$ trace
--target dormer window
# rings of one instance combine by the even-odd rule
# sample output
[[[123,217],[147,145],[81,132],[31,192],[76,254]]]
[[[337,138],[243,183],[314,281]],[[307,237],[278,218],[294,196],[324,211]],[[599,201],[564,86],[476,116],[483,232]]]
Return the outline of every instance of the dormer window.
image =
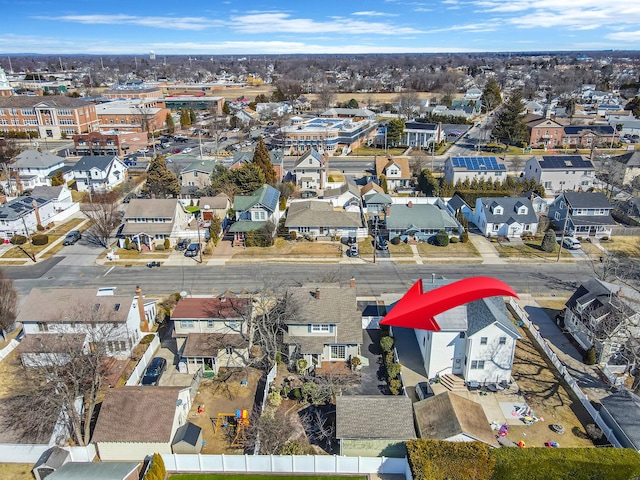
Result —
[[[492,212],[492,213],[496,215],[500,215],[503,214],[503,207],[501,206],[494,206]]]
[[[517,210],[518,215],[526,215],[528,212],[528,210],[526,206],[519,206]]]

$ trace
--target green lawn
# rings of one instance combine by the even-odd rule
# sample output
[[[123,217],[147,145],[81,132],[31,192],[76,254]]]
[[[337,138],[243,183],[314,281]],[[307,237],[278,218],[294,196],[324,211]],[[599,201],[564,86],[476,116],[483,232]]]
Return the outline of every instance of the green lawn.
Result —
[[[197,474],[173,474],[169,477],[174,480],[259,480],[265,480],[269,479],[278,480],[297,480],[301,479],[308,480],[334,480],[338,477],[347,477],[344,475],[322,476],[300,475],[269,475],[247,474],[208,474],[201,473]],[[366,480],[367,476],[347,476],[351,480]]]

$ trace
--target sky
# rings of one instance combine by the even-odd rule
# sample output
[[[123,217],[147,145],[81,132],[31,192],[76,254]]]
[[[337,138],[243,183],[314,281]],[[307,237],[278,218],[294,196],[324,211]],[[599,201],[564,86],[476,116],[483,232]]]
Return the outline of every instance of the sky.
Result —
[[[395,0],[287,0],[256,1],[218,0],[187,2],[156,0],[103,1],[89,0],[0,0],[0,7],[3,12],[0,30],[0,53],[85,54],[185,54],[237,55],[252,54],[327,54],[562,51],[619,50],[640,50],[640,0],[511,0],[433,0],[417,1]]]

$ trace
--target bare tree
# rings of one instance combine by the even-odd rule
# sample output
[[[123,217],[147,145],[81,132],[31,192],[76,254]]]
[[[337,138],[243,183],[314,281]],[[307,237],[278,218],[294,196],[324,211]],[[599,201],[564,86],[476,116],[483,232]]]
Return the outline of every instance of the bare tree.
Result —
[[[121,223],[122,218],[122,214],[117,205],[113,193],[107,193],[103,194],[93,194],[89,205],[83,205],[83,212],[89,220],[90,225],[88,230],[98,243],[105,248],[109,246],[111,236]]]
[[[397,100],[398,104],[398,112],[401,118],[405,120],[409,120],[413,118],[419,114],[420,108],[420,100],[418,94],[414,91],[407,91],[400,94]]]
[[[409,161],[409,165],[411,173],[411,176],[417,179],[422,171],[427,168],[428,162],[427,157],[423,154],[419,154],[411,157]]]
[[[211,118],[208,125],[208,130],[210,138],[214,141],[215,145],[215,153],[219,155],[219,146],[220,140],[222,136],[222,129],[226,126],[227,122],[227,118],[219,115],[217,108],[212,107],[210,111]]]
[[[329,452],[331,452],[333,446],[333,442],[335,438],[335,408],[332,404],[329,408],[309,407],[300,412],[301,421],[310,443],[319,445]]]
[[[335,103],[336,98],[335,91],[328,85],[324,85],[316,91],[317,101],[318,107],[322,110],[326,110],[332,107]]]
[[[61,335],[56,338],[55,351],[51,353],[43,352],[30,356],[29,366],[24,368],[21,382],[15,386],[15,395],[5,401],[13,409],[13,415],[10,419],[2,420],[15,423],[15,418],[20,418],[19,427],[23,435],[42,433],[44,429],[57,422],[63,423],[65,434],[58,441],[63,444],[70,440],[77,445],[86,445],[90,442],[91,430],[97,405],[104,389],[108,371],[105,367],[105,361],[114,343],[123,341],[122,330],[111,318],[112,311],[104,305],[97,305],[91,302],[67,306],[64,312],[59,312],[68,320],[77,320],[78,324],[86,326],[84,334]],[[78,336],[82,337],[82,341],[78,341]]]
[[[17,313],[17,293],[14,288],[12,280],[5,276],[4,272],[0,269],[0,334],[4,337],[6,332],[11,331],[13,328]]]
[[[262,415],[257,409],[252,412],[252,420],[251,425],[247,430],[247,446],[250,451],[257,451],[256,454],[269,455],[280,454],[283,447],[291,440],[298,436],[299,432],[294,421],[294,414],[290,413],[280,413],[276,407],[268,407]]]

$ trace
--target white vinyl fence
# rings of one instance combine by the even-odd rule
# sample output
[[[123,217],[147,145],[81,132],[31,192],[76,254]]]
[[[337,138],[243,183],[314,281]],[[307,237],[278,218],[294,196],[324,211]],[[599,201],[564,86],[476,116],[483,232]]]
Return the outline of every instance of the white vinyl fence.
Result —
[[[51,447],[43,444],[0,444],[0,463],[22,463],[33,464],[37,462],[41,455]],[[80,462],[92,462],[96,455],[96,448],[92,444],[84,447],[62,447],[66,450],[70,451],[70,455],[71,461]]]
[[[1,350],[0,351],[0,361],[4,360],[19,344],[18,340],[13,339],[11,340],[10,340],[7,346]]]
[[[533,326],[526,313],[513,298],[510,298],[509,303],[515,314],[524,324],[532,335],[536,342],[556,368],[585,408],[589,413],[597,425],[602,431],[611,444],[616,447],[621,448],[623,447],[616,437],[614,432],[606,423],[600,414],[593,406],[587,397],[573,378],[568,372],[565,366],[551,349],[548,343]]]
[[[137,385],[145,370],[149,362],[154,355],[160,344],[160,340],[158,335],[154,334],[155,336],[148,346],[148,347],[143,356],[138,363],[132,374],[126,382],[125,386],[133,386]]]
[[[404,458],[368,457],[323,456],[267,455],[213,455],[191,454],[162,454],[167,472],[219,472],[286,473],[302,474],[306,473],[325,474],[366,474],[370,473],[385,474],[401,474],[406,476],[409,471],[408,461]]]

